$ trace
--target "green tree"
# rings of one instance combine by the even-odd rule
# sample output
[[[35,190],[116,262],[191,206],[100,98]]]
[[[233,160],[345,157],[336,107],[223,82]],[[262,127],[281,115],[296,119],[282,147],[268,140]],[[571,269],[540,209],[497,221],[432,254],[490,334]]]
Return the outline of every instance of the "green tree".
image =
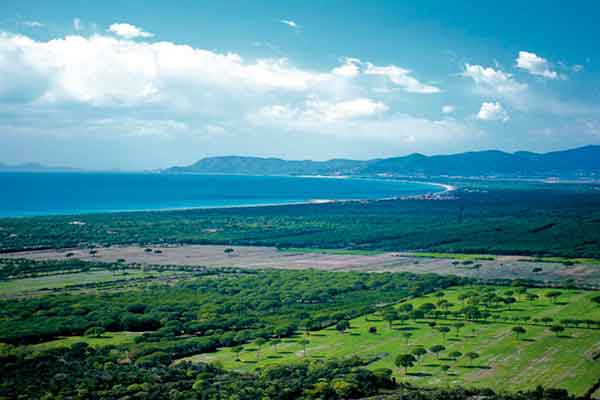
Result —
[[[550,291],[546,293],[545,292],[545,297],[549,299],[553,303],[555,303],[557,298],[561,296],[562,294],[562,292],[558,291]]]
[[[442,326],[438,328],[439,332],[442,334],[444,341],[446,338],[446,336],[449,331],[450,333],[450,328],[446,326]]]
[[[460,330],[465,326],[465,324],[461,322],[455,322],[453,325],[454,329],[455,328],[457,336],[460,334]]]
[[[411,354],[401,354],[397,356],[395,360],[395,364],[398,368],[403,367],[405,372],[406,375],[408,371],[408,368],[413,367],[416,361],[415,357]]]
[[[338,321],[335,327],[338,332],[343,333],[350,327],[350,324],[348,320],[342,320]]]
[[[462,355],[462,353],[458,351],[454,351],[449,354],[449,357],[455,360],[455,361],[461,357]]]
[[[536,294],[532,293],[528,293],[526,294],[526,298],[529,302],[533,302],[539,299],[539,296]]]
[[[560,325],[554,325],[549,328],[549,330],[552,332],[558,337],[561,333],[565,331],[565,330],[564,326]]]
[[[504,301],[508,306],[510,311],[512,309],[512,305],[518,301],[513,297],[507,297],[503,299],[505,300]]]
[[[429,351],[437,355],[436,356],[439,360],[439,353],[445,350],[446,349],[445,346],[441,345],[434,345],[429,348]]]
[[[408,345],[409,340],[412,336],[412,333],[408,332],[404,332],[402,335],[405,339],[405,344]]]
[[[384,311],[383,315],[383,319],[388,322],[389,326],[389,328],[391,328],[394,321],[398,319],[398,314],[395,310],[391,309],[388,309]]]
[[[412,350],[412,354],[419,360],[425,355],[427,354],[427,350],[426,349],[421,347],[417,347]]]
[[[546,326],[553,322],[554,321],[553,318],[549,317],[544,317],[539,320],[546,325]]]
[[[516,337],[518,341],[520,336],[521,335],[526,333],[526,329],[521,326],[515,326],[511,329],[513,333]]]
[[[473,360],[474,360],[480,357],[480,356],[478,353],[474,352],[469,352],[465,354],[465,357],[469,359],[469,365],[472,365]]]

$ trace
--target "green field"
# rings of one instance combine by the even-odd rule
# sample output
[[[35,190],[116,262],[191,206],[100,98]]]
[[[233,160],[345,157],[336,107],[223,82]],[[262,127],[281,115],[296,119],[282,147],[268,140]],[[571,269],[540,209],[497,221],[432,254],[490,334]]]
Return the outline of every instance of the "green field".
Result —
[[[0,298],[5,297],[11,297],[34,294],[41,294],[45,291],[53,291],[59,289],[65,289],[74,290],[85,285],[104,284],[114,283],[122,286],[139,279],[153,280],[157,279],[182,275],[187,275],[186,272],[176,271],[146,271],[139,269],[129,269],[117,271],[105,270],[98,269],[81,273],[75,272],[71,273],[49,274],[48,275],[3,281],[0,281]]]
[[[33,345],[26,346],[30,350],[35,350],[42,351],[61,347],[70,346],[76,343],[81,342],[88,343],[91,347],[128,345],[133,343],[136,336],[138,336],[142,333],[136,332],[125,332],[108,332],[99,337],[77,336],[72,336],[60,338],[56,340]]]
[[[529,293],[539,294],[540,299],[533,301],[519,299],[510,309],[505,306],[489,311],[493,314],[503,316],[503,320],[470,322],[464,320],[465,326],[457,334],[453,324],[455,320],[437,320],[437,327],[432,328],[428,324],[432,319],[409,320],[402,324],[397,320],[391,328],[378,314],[352,319],[349,331],[340,334],[334,327],[307,334],[307,355],[303,354],[302,337],[285,339],[276,348],[270,343],[265,344],[257,354],[257,345],[249,344],[241,353],[240,361],[236,361],[236,354],[229,348],[224,348],[215,353],[192,356],[185,360],[219,362],[226,368],[248,371],[274,364],[297,362],[304,359],[322,359],[355,355],[376,359],[368,368],[392,368],[397,378],[421,385],[462,385],[506,390],[532,389],[539,385],[564,388],[580,396],[594,384],[600,375],[600,362],[592,358],[600,353],[600,329],[586,329],[583,324],[576,328],[569,327],[558,337],[540,322],[504,321],[513,318],[527,316],[534,318],[552,317],[556,322],[562,319],[600,319],[600,308],[590,300],[597,293],[584,291],[562,290],[562,295],[553,303],[543,296],[550,289],[529,289]],[[408,375],[394,366],[394,358],[401,353],[408,353],[416,347],[429,347],[438,343],[446,347],[439,359],[430,352],[414,367],[409,369]],[[454,305],[449,310],[463,307],[458,297],[472,288],[446,289],[444,298]],[[480,356],[471,363],[462,356],[457,361],[448,357],[454,350],[462,353],[477,352]],[[435,303],[439,298],[432,295],[408,301],[416,307],[427,302]],[[526,331],[518,341],[510,329],[517,325],[524,327]],[[445,339],[437,328],[446,325],[452,329]],[[373,326],[377,328],[377,334],[369,333],[368,329]],[[441,365],[451,366],[447,372],[442,371]],[[407,343],[403,333],[412,333]],[[505,292],[511,288],[497,288],[498,292]]]

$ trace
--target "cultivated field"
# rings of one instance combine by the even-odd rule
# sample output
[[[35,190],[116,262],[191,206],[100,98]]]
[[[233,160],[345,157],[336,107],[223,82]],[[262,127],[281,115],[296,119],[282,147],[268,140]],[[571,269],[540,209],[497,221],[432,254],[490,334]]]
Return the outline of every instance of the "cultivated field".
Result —
[[[526,294],[516,295],[508,287],[496,287],[496,295],[515,296],[516,302],[509,309],[507,305],[486,307],[491,315],[485,320],[469,321],[465,319],[423,319],[393,322],[392,326],[377,313],[350,320],[350,329],[342,333],[334,327],[283,340],[278,344],[269,341],[259,348],[255,343],[246,345],[236,361],[237,355],[231,348],[222,348],[217,352],[189,357],[182,360],[220,362],[227,368],[249,371],[275,364],[282,364],[307,359],[315,360],[356,355],[374,360],[368,368],[392,368],[397,379],[425,385],[462,385],[507,390],[534,389],[537,385],[565,388],[575,394],[584,395],[600,378],[600,330],[597,325],[587,328],[585,323],[567,326],[565,319],[600,320],[600,308],[590,300],[598,292],[562,290],[560,296],[553,300],[546,297],[550,289],[529,289],[528,293],[538,295],[537,300],[525,300]],[[425,303],[436,303],[446,299],[450,304],[448,311],[458,310],[464,307],[460,294],[481,291],[481,286],[445,290],[443,297],[433,294],[396,305],[397,310],[407,303],[417,309]],[[430,351],[405,373],[393,364],[397,354],[412,352],[417,347],[428,349],[435,345],[445,346],[438,357]],[[566,329],[558,334],[550,331],[552,325],[563,325]],[[517,338],[512,329],[517,325],[526,331]],[[471,351],[479,356],[471,360],[465,356]],[[440,327],[449,327],[450,333],[439,332]],[[303,340],[307,340],[305,356]],[[376,329],[375,333],[368,332],[371,327]],[[456,323],[465,324],[457,329]],[[545,317],[553,320],[541,321]],[[437,322],[433,328],[431,322]]]

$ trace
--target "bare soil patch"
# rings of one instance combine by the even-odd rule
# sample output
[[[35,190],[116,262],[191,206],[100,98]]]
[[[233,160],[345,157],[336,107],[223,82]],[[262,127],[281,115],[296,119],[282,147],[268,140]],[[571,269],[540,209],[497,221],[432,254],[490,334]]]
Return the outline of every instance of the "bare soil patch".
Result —
[[[272,268],[291,269],[316,269],[334,271],[386,272],[433,273],[445,275],[451,274],[488,280],[507,279],[528,279],[551,283],[572,279],[580,284],[590,287],[600,288],[600,264],[581,264],[568,266],[558,263],[539,262],[520,256],[496,256],[494,260],[482,260],[470,265],[465,265],[451,258],[437,258],[415,257],[411,253],[391,252],[372,255],[336,254],[313,252],[297,252],[281,251],[271,247],[198,245],[187,246],[151,246],[151,252],[140,246],[118,246],[96,249],[96,254],[90,254],[89,249],[67,249],[34,251],[13,253],[3,256],[11,258],[25,258],[37,260],[56,259],[66,259],[67,253],[72,253],[71,257],[83,260],[113,262],[124,259],[126,263],[133,263],[153,265],[168,265],[247,268],[252,269]],[[224,252],[227,247],[235,250],[229,254]],[[542,270],[533,272],[534,268]]]

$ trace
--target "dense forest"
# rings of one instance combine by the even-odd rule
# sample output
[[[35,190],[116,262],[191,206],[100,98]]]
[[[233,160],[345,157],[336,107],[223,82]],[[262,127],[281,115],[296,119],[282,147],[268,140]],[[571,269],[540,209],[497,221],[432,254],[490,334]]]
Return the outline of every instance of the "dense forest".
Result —
[[[0,220],[0,251],[9,252],[27,249],[106,246],[117,244],[235,244],[298,247],[370,249],[397,251],[405,250],[505,254],[600,258],[600,191],[593,185],[559,185],[524,183],[489,183],[462,181],[452,200],[398,200],[229,209],[99,214],[76,216],[53,216],[29,218],[6,218]]]

